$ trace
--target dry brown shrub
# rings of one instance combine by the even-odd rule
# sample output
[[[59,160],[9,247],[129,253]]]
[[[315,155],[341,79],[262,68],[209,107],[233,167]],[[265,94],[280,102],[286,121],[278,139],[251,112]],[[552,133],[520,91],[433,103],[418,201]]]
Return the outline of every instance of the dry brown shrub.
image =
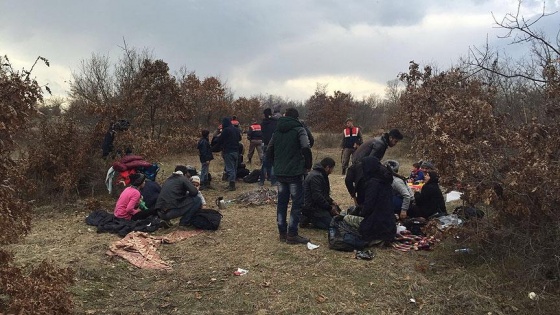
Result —
[[[29,178],[24,176],[26,164],[19,160],[17,164],[11,156],[17,148],[13,135],[29,130],[28,123],[35,113],[37,104],[42,98],[42,90],[36,81],[29,78],[31,71],[14,71],[6,57],[0,58],[0,176],[4,180],[0,186],[0,219],[6,228],[0,229],[0,245],[15,243],[21,236],[27,234],[30,230],[30,204],[26,199],[25,189]],[[71,295],[65,290],[72,280],[71,270],[53,268],[50,264],[44,263],[32,268],[27,275],[19,268],[12,265],[13,256],[4,250],[0,250],[0,307],[1,312],[17,314],[69,314],[72,309]],[[36,61],[43,60],[48,66],[48,61],[40,56]]]
[[[557,207],[560,200],[557,193],[560,189],[560,165],[558,161],[560,149],[560,139],[556,136],[560,131],[557,116],[549,116],[546,122],[532,120],[525,124],[516,125],[506,124],[507,120],[497,114],[493,107],[496,91],[490,85],[469,77],[459,69],[453,69],[435,75],[429,66],[420,71],[419,66],[412,62],[408,74],[401,74],[401,79],[408,84],[400,102],[400,127],[413,137],[412,144],[413,150],[434,161],[440,173],[440,183],[449,188],[457,188],[464,192],[462,199],[469,204],[486,205],[492,210],[492,224],[477,230],[478,235],[470,240],[484,248],[483,253],[494,258],[516,257],[534,265],[540,272],[531,273],[532,279],[560,278],[560,261],[556,257],[560,257],[560,249],[555,245],[559,242]],[[522,274],[524,270],[517,270],[516,274]]]

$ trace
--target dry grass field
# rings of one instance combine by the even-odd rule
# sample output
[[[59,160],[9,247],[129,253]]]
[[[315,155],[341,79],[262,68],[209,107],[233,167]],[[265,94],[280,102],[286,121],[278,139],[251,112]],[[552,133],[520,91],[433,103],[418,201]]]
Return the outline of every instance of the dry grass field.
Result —
[[[52,204],[34,208],[33,230],[21,243],[9,246],[18,264],[34,264],[46,259],[61,267],[71,267],[75,272],[75,283],[70,289],[73,296],[76,314],[383,314],[555,314],[559,299],[550,296],[531,301],[527,296],[528,291],[541,292],[542,288],[531,288],[513,279],[505,279],[492,269],[491,262],[480,261],[475,255],[461,255],[453,252],[458,246],[451,241],[441,242],[433,250],[403,253],[395,250],[374,248],[375,257],[369,261],[355,259],[353,254],[328,250],[327,232],[308,229],[300,230],[301,234],[311,238],[311,242],[321,246],[313,251],[302,245],[288,245],[278,241],[275,205],[255,206],[234,203],[224,210],[220,230],[213,232],[206,232],[177,243],[162,245],[159,249],[163,259],[172,262],[172,271],[155,271],[139,269],[120,258],[106,255],[110,243],[120,239],[116,234],[97,234],[94,227],[86,225],[84,219],[91,211],[92,199],[70,204]],[[203,192],[210,205],[219,195],[231,200],[243,192],[259,189],[257,184],[238,183],[238,191],[230,192],[225,190],[226,183],[219,180],[223,164],[218,156],[211,166],[215,189]],[[158,181],[163,181],[177,163],[194,165],[199,169],[198,156],[187,153],[164,160]],[[334,199],[348,207],[351,201],[345,189],[339,165],[330,177]],[[388,149],[385,158],[395,158],[402,162],[402,172],[408,172],[413,159],[405,156],[406,147]],[[340,149],[323,149],[313,148],[315,162],[328,155],[340,160]],[[104,193],[95,198],[104,208],[112,211],[116,198]],[[176,224],[169,229],[156,231],[155,235],[162,235],[177,229]],[[232,273],[238,268],[249,270],[246,275],[236,276]]]

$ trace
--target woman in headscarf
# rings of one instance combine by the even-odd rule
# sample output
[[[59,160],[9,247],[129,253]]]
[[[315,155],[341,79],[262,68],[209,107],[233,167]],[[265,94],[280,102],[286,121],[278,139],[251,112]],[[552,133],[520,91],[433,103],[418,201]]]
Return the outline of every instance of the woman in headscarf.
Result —
[[[422,187],[421,191],[415,193],[414,198],[416,203],[416,207],[409,209],[408,217],[423,217],[427,219],[435,214],[440,213],[444,215],[447,214],[444,197],[439,185],[439,178],[438,173],[432,170],[425,173],[425,183]]]

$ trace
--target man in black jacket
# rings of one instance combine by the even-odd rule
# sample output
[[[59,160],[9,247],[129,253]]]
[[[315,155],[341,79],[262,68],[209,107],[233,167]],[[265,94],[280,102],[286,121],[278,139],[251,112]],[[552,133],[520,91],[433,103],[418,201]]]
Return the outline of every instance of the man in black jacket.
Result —
[[[227,177],[229,184],[228,189],[231,191],[236,190],[235,185],[237,168],[239,156],[239,143],[241,140],[241,134],[239,128],[233,126],[229,117],[225,117],[227,118],[223,118],[222,123],[223,130],[220,136],[217,140],[218,145],[222,148],[222,154],[224,161]]]
[[[304,205],[302,213],[302,219],[299,227],[305,228],[311,223],[314,228],[328,230],[332,217],[339,214],[339,208],[336,202],[330,196],[330,185],[328,176],[334,170],[335,162],[331,157],[326,157],[318,164],[314,165],[312,170],[307,176],[304,181]]]

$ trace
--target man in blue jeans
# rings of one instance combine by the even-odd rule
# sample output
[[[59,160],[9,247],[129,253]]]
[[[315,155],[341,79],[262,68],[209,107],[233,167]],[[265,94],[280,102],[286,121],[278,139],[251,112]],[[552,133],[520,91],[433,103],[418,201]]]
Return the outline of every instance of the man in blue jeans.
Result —
[[[239,143],[241,140],[241,134],[239,128],[233,126],[230,118],[227,117],[222,119],[222,132],[220,136],[217,140],[218,145],[222,148],[222,155],[224,160],[227,177],[229,184],[228,189],[232,191],[236,190],[235,184],[237,175],[237,169],[239,154]]]
[[[303,205],[303,178],[305,173],[311,168],[312,158],[312,154],[310,149],[308,136],[303,125],[298,119],[299,115],[298,111],[294,108],[288,108],[283,117],[279,118],[276,129],[267,148],[266,157],[272,163],[277,180],[279,182],[278,191],[277,214],[277,221],[280,241],[290,244],[306,244],[310,240],[307,238],[303,237],[298,234],[298,226]],[[289,222],[287,222],[287,210],[290,196],[292,200],[292,207]]]

